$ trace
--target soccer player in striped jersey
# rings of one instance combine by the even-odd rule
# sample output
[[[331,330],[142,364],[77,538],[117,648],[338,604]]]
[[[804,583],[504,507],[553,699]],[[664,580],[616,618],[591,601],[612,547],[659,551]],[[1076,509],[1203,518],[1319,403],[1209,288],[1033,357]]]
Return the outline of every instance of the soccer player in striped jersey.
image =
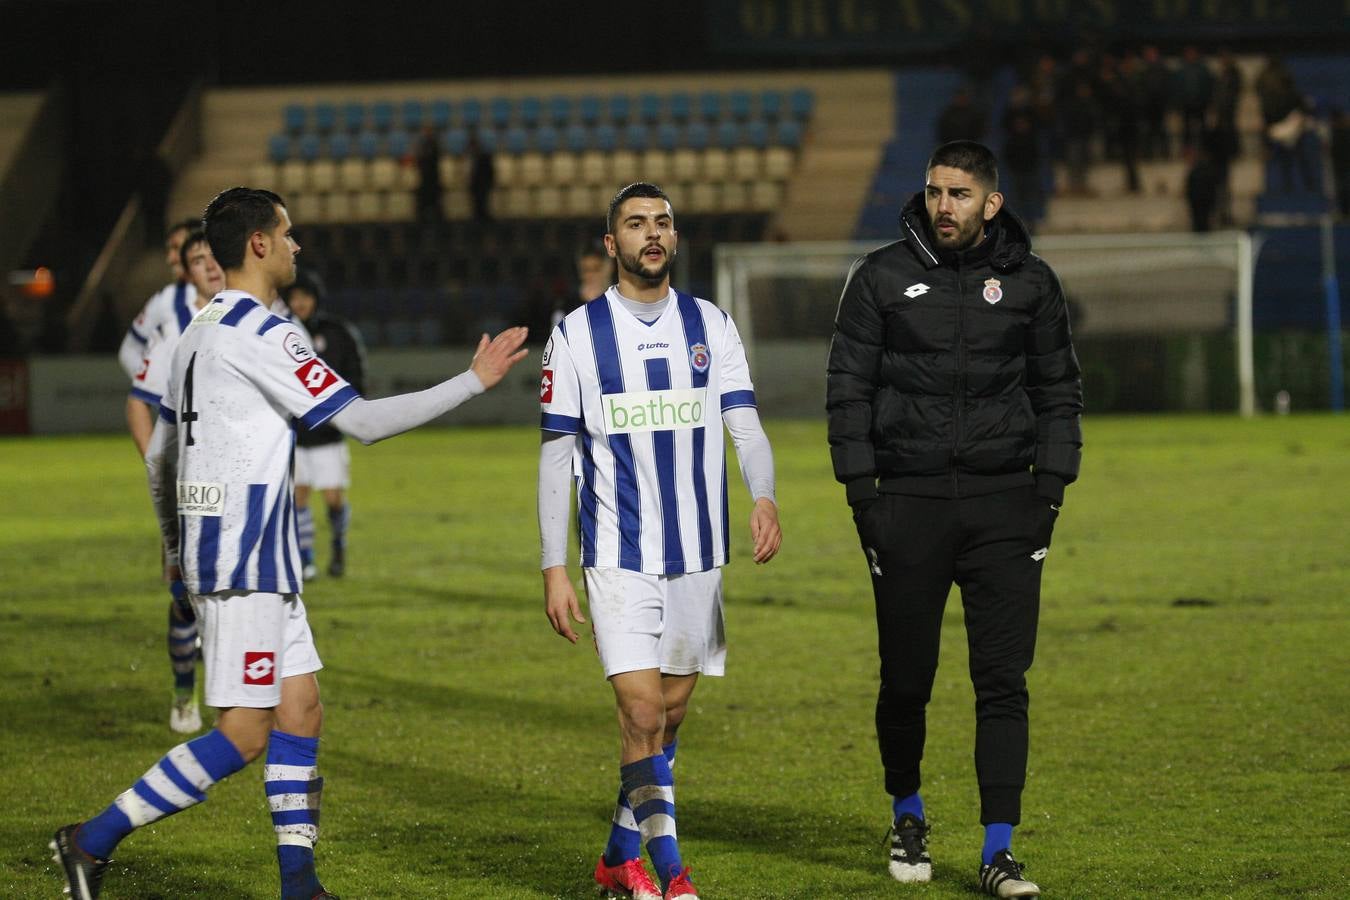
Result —
[[[316,769],[323,714],[315,672],[322,667],[306,618],[293,512],[291,417],[313,427],[328,422],[367,444],[423,424],[496,384],[524,354],[525,328],[508,329],[491,341],[484,334],[469,370],[425,391],[367,402],[322,362],[300,329],[269,311],[266,301],[294,280],[296,245],[283,200],[269,191],[233,187],[216,197],[205,211],[205,230],[214,255],[225,271],[227,288],[193,319],[179,343],[145,463],[164,538],[167,573],[184,579],[201,627],[206,673],[205,702],[222,710],[214,730],[173,748],[98,816],[57,830],[51,845],[75,900],[97,899],[111,850],[131,831],[204,801],[207,789],[266,752],[265,787],[277,841],[282,899],[332,898],[316,876],[314,858],[323,781]]]
[[[202,723],[196,692],[197,629],[195,615],[182,581],[177,578],[168,584],[171,597],[168,614],[167,645],[174,681],[174,697],[170,713],[170,728],[177,733],[193,733],[201,729]],[[186,327],[176,311],[173,321],[151,330],[140,368],[133,381],[132,393],[137,402],[146,404],[158,414],[159,405],[169,383],[169,369],[179,337]],[[224,274],[214,259],[204,232],[198,227],[180,241],[179,253],[181,266],[192,292],[192,299],[180,309],[189,321],[225,284]]]
[[[578,636],[571,622],[585,622],[565,564],[571,480],[575,476],[583,573],[596,649],[616,697],[621,731],[620,789],[608,845],[597,864],[594,879],[606,895],[655,900],[698,897],[680,856],[675,825],[673,768],[677,734],[699,675],[723,675],[725,653],[720,568],[730,560],[723,425],[732,434],[742,474],[754,500],[749,529],[756,564],[771,561],[781,545],[771,448],[759,421],[746,357],[733,320],[710,302],[670,289],[669,271],[678,247],[673,213],[667,196],[656,185],[637,183],[620,190],[608,207],[606,249],[618,262],[618,282],[602,296],[572,312],[554,329],[544,354],[541,384],[542,430],[538,500],[546,613],[555,631],[575,644]],[[645,845],[661,887],[654,885],[640,858]]]

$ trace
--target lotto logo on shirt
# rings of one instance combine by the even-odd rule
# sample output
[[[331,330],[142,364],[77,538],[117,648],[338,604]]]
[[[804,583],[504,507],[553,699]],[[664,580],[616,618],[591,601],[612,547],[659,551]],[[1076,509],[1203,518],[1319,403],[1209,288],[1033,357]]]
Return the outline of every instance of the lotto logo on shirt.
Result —
[[[269,686],[275,684],[275,673],[274,652],[268,652],[246,651],[244,655],[243,676],[243,684],[248,685],[258,685]]]
[[[542,372],[540,388],[540,402],[544,404],[551,403],[552,399],[554,381],[553,378],[553,371],[545,368]]]
[[[317,359],[312,359],[295,370],[295,374],[305,388],[312,396],[317,397],[337,381],[337,377],[321,362]]]

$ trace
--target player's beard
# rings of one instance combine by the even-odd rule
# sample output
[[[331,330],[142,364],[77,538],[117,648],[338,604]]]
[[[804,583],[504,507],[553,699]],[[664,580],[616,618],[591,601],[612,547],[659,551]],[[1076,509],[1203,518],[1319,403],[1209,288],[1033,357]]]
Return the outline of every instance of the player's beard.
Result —
[[[653,268],[643,262],[642,255],[648,247],[644,246],[640,252],[635,254],[618,253],[618,258],[620,265],[631,274],[636,276],[649,286],[654,287],[658,286],[667,278],[674,256],[674,251],[666,251],[660,264]]]
[[[952,251],[966,250],[978,242],[982,233],[984,222],[980,216],[973,216],[970,221],[963,223],[953,217],[942,217],[941,221],[957,225],[957,231],[949,238],[942,237],[936,226],[938,221],[933,222],[932,232],[935,243],[940,249]]]

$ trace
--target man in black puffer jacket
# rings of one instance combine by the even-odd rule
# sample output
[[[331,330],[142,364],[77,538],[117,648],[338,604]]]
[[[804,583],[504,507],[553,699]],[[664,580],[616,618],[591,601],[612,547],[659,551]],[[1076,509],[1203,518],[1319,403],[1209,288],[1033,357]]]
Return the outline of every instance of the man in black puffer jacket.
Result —
[[[876,721],[887,792],[894,797],[890,872],[898,881],[930,880],[926,822],[919,792],[926,712],[938,660],[940,626],[951,583],[961,587],[976,702],[976,765],[985,835],[980,887],[994,896],[1037,896],[1010,852],[1012,827],[1019,822],[1028,746],[1026,671],[1032,663],[1037,625],[1041,572],[1066,484],[1076,480],[1080,462],[1082,393],[1062,289],[1051,267],[1031,253],[1028,231],[1002,204],[994,155],[980,143],[959,140],[940,146],[927,164],[925,191],[911,199],[901,214],[901,239],[859,258],[850,272],[840,302],[828,364],[829,439],[835,476],[844,485],[871,573],[879,633],[881,676]]]

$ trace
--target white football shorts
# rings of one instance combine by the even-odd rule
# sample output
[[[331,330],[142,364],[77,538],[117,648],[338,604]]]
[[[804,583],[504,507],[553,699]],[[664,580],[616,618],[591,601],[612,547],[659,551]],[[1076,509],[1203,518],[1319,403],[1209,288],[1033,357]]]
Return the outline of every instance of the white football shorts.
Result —
[[[657,669],[666,674],[684,675],[695,673],[719,677],[724,674],[726,650],[720,568],[679,575],[653,575],[612,567],[584,568],[588,607],[596,646],[606,677],[629,671]]]
[[[296,446],[295,451],[295,485],[310,486],[314,490],[347,489],[350,485],[350,455],[346,440],[310,447]]]
[[[322,668],[307,620],[305,607],[299,595],[244,591],[226,591],[190,597],[197,615],[205,674],[205,702],[212,707],[272,708],[280,703],[282,678],[314,672]]]

